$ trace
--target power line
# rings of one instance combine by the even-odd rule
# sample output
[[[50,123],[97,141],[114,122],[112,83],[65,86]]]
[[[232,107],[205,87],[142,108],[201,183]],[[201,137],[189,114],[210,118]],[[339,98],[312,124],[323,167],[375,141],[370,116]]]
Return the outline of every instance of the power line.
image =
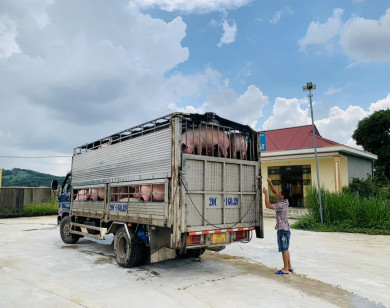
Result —
[[[69,158],[73,156],[70,156],[39,156],[12,156],[4,155],[0,155],[0,158],[22,158],[37,159],[54,158]]]

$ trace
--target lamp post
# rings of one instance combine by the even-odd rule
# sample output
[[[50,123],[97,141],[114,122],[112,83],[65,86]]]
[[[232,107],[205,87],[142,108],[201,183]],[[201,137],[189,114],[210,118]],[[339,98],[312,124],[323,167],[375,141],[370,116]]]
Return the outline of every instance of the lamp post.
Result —
[[[313,137],[315,154],[316,169],[317,173],[318,193],[320,212],[321,224],[323,224],[322,204],[321,195],[320,179],[319,174],[318,159],[316,141],[316,136],[315,132],[314,121],[312,103],[312,97],[311,90],[312,90],[316,89],[316,85],[311,82],[310,82],[305,86],[303,86],[303,91],[309,91],[309,93],[308,98],[309,96],[311,114],[312,124]]]

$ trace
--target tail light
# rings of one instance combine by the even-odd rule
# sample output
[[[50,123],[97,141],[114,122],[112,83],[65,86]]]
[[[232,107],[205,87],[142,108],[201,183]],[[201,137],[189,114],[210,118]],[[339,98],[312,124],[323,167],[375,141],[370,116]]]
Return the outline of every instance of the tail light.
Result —
[[[234,233],[234,240],[239,240],[246,239],[248,234],[247,232],[249,231],[237,231],[235,232]]]
[[[194,235],[190,236],[187,236],[186,241],[187,246],[194,245],[200,245],[201,243],[201,235]]]

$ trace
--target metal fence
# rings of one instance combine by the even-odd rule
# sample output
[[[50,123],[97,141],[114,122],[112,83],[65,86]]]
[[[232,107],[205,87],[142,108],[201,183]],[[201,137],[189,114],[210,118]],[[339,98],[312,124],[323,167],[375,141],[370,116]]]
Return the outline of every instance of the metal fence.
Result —
[[[33,188],[27,187],[4,187],[0,189],[0,217],[15,216],[22,216],[23,212],[24,206],[31,203],[37,203],[49,200],[53,196],[50,188],[46,187]]]

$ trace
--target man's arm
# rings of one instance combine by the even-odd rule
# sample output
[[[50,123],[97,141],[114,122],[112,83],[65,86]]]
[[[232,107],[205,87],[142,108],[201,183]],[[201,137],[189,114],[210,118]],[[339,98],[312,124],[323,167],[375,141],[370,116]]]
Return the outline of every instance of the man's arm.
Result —
[[[275,210],[275,209],[271,204],[269,200],[268,192],[266,188],[263,188],[264,198],[265,196],[265,202],[266,208]]]
[[[276,194],[277,192],[277,191],[272,183],[272,180],[269,178],[267,178],[267,182],[268,182],[273,193]]]

